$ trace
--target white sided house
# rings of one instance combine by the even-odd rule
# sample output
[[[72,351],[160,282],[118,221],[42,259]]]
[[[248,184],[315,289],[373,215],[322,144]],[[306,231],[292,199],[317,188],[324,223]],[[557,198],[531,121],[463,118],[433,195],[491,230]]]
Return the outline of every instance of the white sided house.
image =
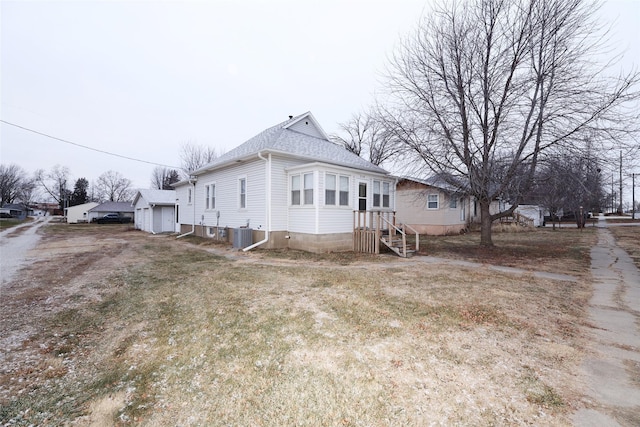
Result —
[[[159,233],[171,233],[176,231],[176,217],[175,213],[176,203],[176,190],[145,189],[137,192],[132,203],[135,213],[135,228],[147,232],[154,234]]]
[[[395,180],[383,169],[331,142],[311,113],[307,112],[287,120],[264,131],[200,169],[193,172],[190,179],[174,184],[178,201],[178,221],[181,233],[232,240],[235,232],[250,237],[240,239],[241,247],[248,251],[254,247],[299,249],[314,252],[354,250],[355,211],[374,211],[393,212],[395,204]]]
[[[89,223],[89,210],[99,205],[96,201],[69,207],[65,209],[65,215],[67,223]]]

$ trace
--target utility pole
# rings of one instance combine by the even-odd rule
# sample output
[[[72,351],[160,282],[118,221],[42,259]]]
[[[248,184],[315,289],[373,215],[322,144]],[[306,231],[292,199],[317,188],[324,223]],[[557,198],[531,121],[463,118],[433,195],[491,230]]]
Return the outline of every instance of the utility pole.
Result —
[[[635,219],[636,210],[635,193],[635,176],[637,175],[636,173],[632,173],[632,219],[636,220]]]
[[[620,150],[620,159],[619,178],[620,182],[619,183],[619,204],[618,213],[619,215],[623,215],[623,206],[622,189],[623,185],[622,176],[622,150]]]
[[[612,172],[611,183],[611,213],[613,214],[615,211],[615,202],[614,183],[614,176]]]

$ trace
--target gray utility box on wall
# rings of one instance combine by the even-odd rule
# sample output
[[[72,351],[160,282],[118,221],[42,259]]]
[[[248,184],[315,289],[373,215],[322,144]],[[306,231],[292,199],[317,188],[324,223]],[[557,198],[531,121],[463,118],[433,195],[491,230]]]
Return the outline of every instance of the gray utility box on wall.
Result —
[[[249,246],[253,244],[252,237],[252,228],[234,228],[233,244],[233,248],[244,248]]]

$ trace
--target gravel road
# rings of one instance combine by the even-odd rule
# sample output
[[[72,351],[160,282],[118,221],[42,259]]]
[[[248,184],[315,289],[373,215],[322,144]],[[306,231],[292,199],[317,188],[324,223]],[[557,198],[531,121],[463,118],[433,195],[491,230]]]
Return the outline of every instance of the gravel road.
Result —
[[[48,223],[54,217],[48,216],[46,217],[41,217],[32,222],[25,223],[19,226],[10,228],[0,233],[0,291],[8,283],[12,280],[14,276],[19,269],[33,260],[28,256],[28,252],[35,247],[41,236],[37,233],[38,229]]]

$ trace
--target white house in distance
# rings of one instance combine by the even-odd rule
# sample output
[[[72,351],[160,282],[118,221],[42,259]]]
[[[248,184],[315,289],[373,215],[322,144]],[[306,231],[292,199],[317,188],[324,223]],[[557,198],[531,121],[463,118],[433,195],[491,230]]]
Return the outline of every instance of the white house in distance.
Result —
[[[331,142],[311,113],[307,112],[287,120],[264,131],[200,169],[193,172],[191,178],[175,184],[178,202],[177,210],[181,233],[213,238],[224,230],[246,234],[242,227],[250,228],[252,244],[244,249],[260,246],[264,248],[288,248],[319,252],[353,250],[354,211],[374,210],[393,212],[395,205],[395,180],[383,169]]]
[[[65,209],[65,215],[67,223],[85,223],[89,222],[89,210],[99,205],[96,201],[87,203],[69,207]]]
[[[138,190],[133,200],[132,205],[135,211],[135,228],[141,230],[155,234],[158,233],[175,232],[176,228],[175,212],[176,200],[176,190],[169,190],[147,189],[145,190]]]

